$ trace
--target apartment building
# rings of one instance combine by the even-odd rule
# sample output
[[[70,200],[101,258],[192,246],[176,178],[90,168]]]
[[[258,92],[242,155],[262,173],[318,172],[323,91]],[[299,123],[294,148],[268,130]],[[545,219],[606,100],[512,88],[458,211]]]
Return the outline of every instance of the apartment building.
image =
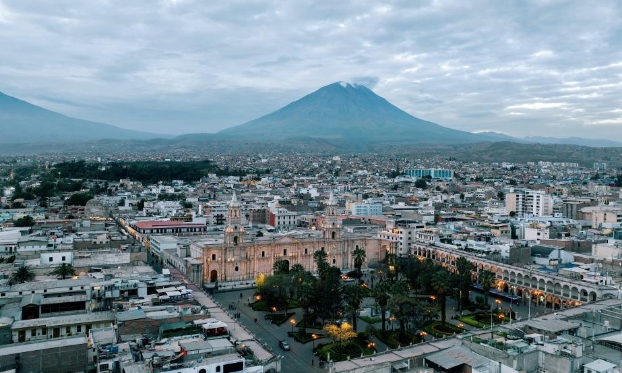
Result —
[[[527,189],[510,189],[506,196],[506,206],[507,210],[516,212],[516,216],[550,216],[553,212],[553,201],[550,195],[543,191]]]

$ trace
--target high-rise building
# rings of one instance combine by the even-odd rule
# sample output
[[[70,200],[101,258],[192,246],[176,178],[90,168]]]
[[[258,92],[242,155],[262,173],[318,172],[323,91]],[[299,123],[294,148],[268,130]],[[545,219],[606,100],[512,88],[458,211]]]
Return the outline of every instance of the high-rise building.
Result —
[[[506,196],[506,207],[509,212],[514,211],[517,216],[548,216],[552,215],[553,209],[553,201],[551,196],[545,192],[541,191],[526,189],[511,189],[509,193]]]

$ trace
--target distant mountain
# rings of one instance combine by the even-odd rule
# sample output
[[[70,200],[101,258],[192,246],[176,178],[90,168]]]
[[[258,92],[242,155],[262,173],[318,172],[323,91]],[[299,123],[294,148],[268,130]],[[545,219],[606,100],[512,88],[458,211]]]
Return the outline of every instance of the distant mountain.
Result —
[[[505,134],[496,132],[488,131],[485,131],[481,132],[477,132],[477,134],[485,136],[489,138],[493,138],[497,141],[506,141],[521,142],[522,139],[513,137]]]
[[[622,143],[616,141],[604,139],[591,139],[575,137],[565,138],[541,137],[525,137],[524,140],[528,142],[546,144],[578,145],[582,146],[595,147],[622,147]]]
[[[299,141],[306,138],[321,138],[336,144],[358,144],[396,143],[407,144],[438,143],[448,144],[469,143],[485,141],[499,141],[494,138],[448,128],[415,117],[398,108],[363,85],[338,82],[324,87],[272,113],[246,123],[220,131],[217,135],[244,140],[251,139],[255,141],[277,141],[292,140]]]
[[[102,139],[147,139],[165,136],[143,132],[129,130],[107,124],[72,118],[31,104],[0,92],[0,143],[33,143],[72,142]]]

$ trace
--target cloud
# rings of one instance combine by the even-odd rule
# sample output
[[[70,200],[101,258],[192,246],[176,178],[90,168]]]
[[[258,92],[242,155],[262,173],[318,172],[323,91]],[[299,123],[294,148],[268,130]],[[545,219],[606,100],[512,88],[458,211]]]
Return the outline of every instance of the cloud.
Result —
[[[373,89],[378,83],[380,79],[379,77],[371,76],[362,76],[358,77],[354,77],[349,80],[353,83],[360,84],[365,86],[368,88]]]
[[[469,131],[483,128],[516,136],[535,131],[548,136],[557,136],[562,125],[566,136],[604,137],[622,139],[622,131],[615,131],[622,92],[622,40],[619,36],[621,5],[613,0],[594,2],[547,1],[526,5],[520,2],[434,0],[417,2],[393,1],[364,2],[352,0],[329,2],[306,0],[287,2],[237,0],[218,2],[191,0],[150,0],[93,2],[0,0],[0,43],[3,53],[0,62],[0,91],[70,115],[131,128],[173,133],[210,132],[260,117],[329,83],[345,80],[363,84],[415,116],[447,126]]]
[[[515,105],[507,106],[506,109],[513,110],[517,109],[538,110],[555,108],[559,108],[568,105],[565,103],[554,103],[540,102],[536,102],[534,103],[530,103]]]

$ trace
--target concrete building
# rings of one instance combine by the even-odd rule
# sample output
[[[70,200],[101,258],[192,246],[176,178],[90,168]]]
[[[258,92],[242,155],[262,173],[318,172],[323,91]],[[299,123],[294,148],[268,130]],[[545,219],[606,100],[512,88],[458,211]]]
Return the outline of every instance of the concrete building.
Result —
[[[433,179],[438,179],[449,180],[453,179],[454,175],[454,170],[444,169],[428,168],[430,169],[408,169],[404,170],[404,174],[413,177],[419,178],[430,177]]]
[[[553,211],[553,202],[552,197],[543,191],[526,189],[510,189],[506,196],[506,207],[508,211],[515,211],[518,217],[527,216],[537,216],[539,217],[552,215]]]

